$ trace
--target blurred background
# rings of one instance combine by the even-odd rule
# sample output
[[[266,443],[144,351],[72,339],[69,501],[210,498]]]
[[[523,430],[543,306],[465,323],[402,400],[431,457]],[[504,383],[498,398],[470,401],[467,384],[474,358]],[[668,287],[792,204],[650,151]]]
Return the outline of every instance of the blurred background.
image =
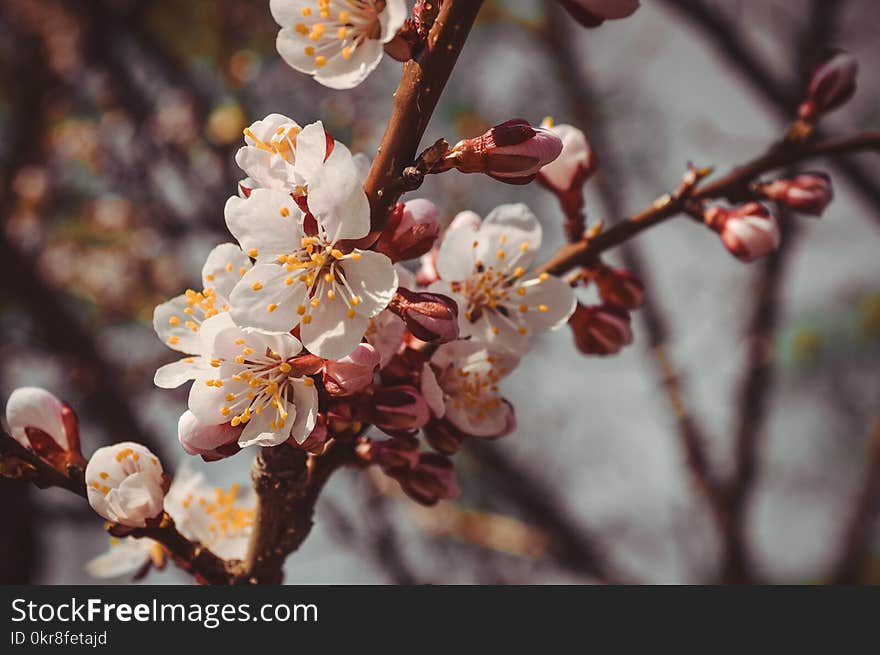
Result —
[[[813,163],[833,175],[837,198],[822,218],[787,217],[785,246],[774,257],[747,267],[731,257],[712,233],[685,220],[670,221],[609,256],[640,274],[648,287],[648,305],[634,316],[635,343],[613,358],[585,358],[576,353],[568,328],[542,338],[503,389],[518,411],[519,428],[508,438],[462,451],[455,460],[464,493],[456,502],[425,510],[370,476],[345,470],[334,477],[319,503],[314,532],[285,568],[289,583],[572,583],[609,581],[695,583],[722,580],[733,559],[744,563],[743,579],[788,583],[836,580],[858,559],[860,582],[880,581],[879,487],[864,484],[880,449],[869,437],[880,414],[880,171],[876,154],[834,163]],[[144,441],[173,469],[187,457],[176,442],[176,420],[185,407],[186,390],[161,391],[151,385],[154,368],[175,358],[150,329],[153,306],[197,283],[201,262],[213,245],[228,240],[221,210],[243,175],[232,161],[245,125],[274,111],[304,123],[319,119],[353,150],[372,155],[382,135],[402,66],[389,58],[355,91],[333,92],[288,68],[274,50],[276,27],[265,0],[0,0],[0,401],[21,384],[43,385],[71,403],[80,414],[85,452],[114,440]],[[849,49],[863,63],[857,96],[822,125],[827,135],[880,128],[880,80],[870,66],[880,58],[880,15],[873,0],[647,0],[633,17],[584,31],[551,2],[488,0],[424,139],[471,137],[512,116],[538,123],[545,115],[584,128],[601,162],[601,173],[588,184],[588,217],[613,223],[675,187],[688,162],[727,169],[758,154],[784,131],[813,62],[831,48]],[[77,498],[0,479],[0,582],[90,583],[84,563],[107,548],[101,521]],[[433,200],[448,218],[466,207],[484,215],[500,202],[527,202],[544,224],[544,258],[563,241],[562,217],[554,198],[537,186],[510,187],[482,177],[450,173],[430,179],[418,193]],[[709,470],[723,480],[737,472],[737,523],[725,534],[692,477],[686,444],[691,436],[702,442]],[[251,453],[202,467],[217,485],[248,481]],[[153,583],[191,582],[173,567],[147,577]]]

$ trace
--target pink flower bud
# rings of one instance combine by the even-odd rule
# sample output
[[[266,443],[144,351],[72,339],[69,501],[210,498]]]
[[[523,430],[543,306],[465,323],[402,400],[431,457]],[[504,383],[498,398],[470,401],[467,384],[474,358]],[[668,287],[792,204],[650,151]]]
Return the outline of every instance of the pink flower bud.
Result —
[[[399,483],[406,494],[421,504],[429,506],[436,504],[440,499],[451,499],[457,497],[460,492],[456,479],[452,461],[442,455],[434,453],[422,453],[414,470],[408,472],[404,475],[398,476]]]
[[[131,527],[144,527],[151,521],[160,517],[163,511],[164,499],[170,482],[164,474],[161,464],[154,454],[142,445],[131,442],[123,442],[98,449],[89,460],[85,473],[89,503],[98,514],[109,521]]]
[[[78,421],[74,411],[67,405],[47,390],[37,387],[22,387],[14,390],[7,401],[6,418],[12,436],[24,447],[32,451],[58,469],[64,472],[69,464],[84,465],[85,461],[80,453]]]
[[[452,220],[447,228],[447,233],[462,228],[468,228],[475,231],[481,227],[482,221],[481,217],[475,212],[470,210],[466,210],[458,213]]]
[[[330,395],[339,396],[347,396],[362,390],[372,383],[375,370],[379,363],[380,357],[378,351],[371,345],[367,343],[360,343],[351,354],[337,361],[327,360],[324,367],[323,381],[325,388]]]
[[[432,202],[422,199],[417,199],[398,204],[375,246],[375,250],[386,255],[394,262],[414,259],[426,253],[432,248],[440,233],[439,210]]]
[[[433,343],[444,343],[456,340],[459,336],[458,313],[458,305],[454,300],[444,295],[430,292],[414,292],[399,286],[397,293],[392,299],[388,308],[402,319],[413,336],[423,341]]]
[[[571,15],[575,19],[585,27],[597,27],[606,20],[615,19],[620,19],[630,16],[639,8],[640,4],[639,0],[559,0],[563,6]]]
[[[430,411],[426,401],[414,387],[404,386],[385,387],[377,389],[371,398],[372,402],[372,421],[376,427],[393,436],[400,435],[409,435],[423,427],[428,421],[430,417]]]
[[[644,286],[638,278],[630,272],[623,269],[600,266],[595,275],[595,280],[600,298],[605,302],[630,310],[638,309],[644,302]]]
[[[798,112],[799,118],[809,123],[815,123],[823,115],[845,104],[854,94],[856,90],[856,81],[858,70],[858,63],[854,56],[847,53],[839,53],[821,65],[814,71],[809,85],[806,99],[800,106]]]
[[[781,237],[777,220],[765,206],[756,202],[750,202],[730,210],[720,207],[711,207],[704,212],[704,219],[707,225],[720,234],[725,247],[735,256],[742,261],[750,261],[763,256],[779,247]]]
[[[235,454],[241,450],[237,442],[244,427],[233,427],[228,423],[217,425],[209,425],[199,422],[191,411],[186,411],[181,416],[178,423],[178,436],[180,444],[188,454],[201,456],[204,461],[216,461]]]
[[[596,169],[597,161],[588,143],[584,132],[573,126],[564,124],[554,125],[552,119],[547,118],[541,126],[550,130],[561,139],[563,146],[560,156],[542,168],[539,173],[538,179],[545,186],[556,193],[563,194],[575,188],[579,189]]]
[[[326,423],[328,431],[337,438],[348,439],[356,437],[363,431],[365,423],[364,413],[360,403],[352,402],[352,399],[331,399],[326,412]]]
[[[398,437],[387,440],[379,441],[368,439],[362,439],[356,446],[356,454],[366,462],[378,465],[385,471],[402,469],[407,470],[413,469],[419,461],[419,441],[414,437]]]
[[[630,324],[630,316],[626,310],[615,305],[605,304],[597,306],[586,306],[578,304],[574,313],[569,320],[577,348],[584,354],[609,355],[619,352],[622,347],[632,342],[633,336]]]
[[[451,455],[457,452],[467,435],[458,429],[448,421],[443,419],[433,419],[424,429],[425,437],[429,445],[436,451],[442,454]]]
[[[822,172],[806,172],[789,179],[782,179],[761,185],[760,189],[765,197],[782,203],[791,209],[802,213],[820,216],[833,199],[833,190],[830,177]]]
[[[525,184],[531,182],[536,176],[540,169],[557,158],[562,150],[562,141],[548,129],[532,127],[528,122],[522,119],[513,119],[494,127],[481,136],[463,140],[456,144],[447,156],[447,160],[460,171],[466,173],[484,173],[498,180],[512,184]]]

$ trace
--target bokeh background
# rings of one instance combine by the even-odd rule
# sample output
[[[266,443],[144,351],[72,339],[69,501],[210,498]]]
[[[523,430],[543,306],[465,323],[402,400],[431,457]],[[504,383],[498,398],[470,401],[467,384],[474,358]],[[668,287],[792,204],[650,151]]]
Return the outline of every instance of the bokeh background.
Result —
[[[789,216],[784,249],[769,262],[745,266],[725,253],[716,236],[686,220],[670,221],[610,256],[644,276],[650,304],[634,317],[635,343],[613,358],[585,358],[575,352],[568,329],[541,338],[504,388],[520,419],[516,434],[456,456],[463,496],[433,510],[420,508],[371,476],[345,471],[334,477],[318,506],[315,530],[285,569],[291,583],[562,583],[619,580],[658,583],[710,582],[718,579],[723,546],[704,500],[692,484],[679,425],[664,381],[657,346],[677,375],[683,402],[705,442],[712,472],[723,477],[734,470],[736,434],[745,431],[757,448],[744,529],[753,579],[775,582],[823,582],[838,568],[867,467],[869,434],[880,413],[880,171],[877,155],[864,155],[827,167],[836,182],[836,200],[821,220]],[[154,368],[173,358],[150,330],[153,306],[197,282],[202,258],[226,236],[221,209],[242,175],[233,162],[244,125],[275,111],[305,123],[321,118],[337,138],[370,155],[379,143],[401,66],[387,57],[368,81],[353,91],[333,92],[288,68],[274,50],[276,27],[265,0],[0,0],[0,400],[24,383],[49,387],[79,410],[86,452],[114,440],[145,440],[172,469],[186,458],[175,439],[187,391],[160,391],[151,385]],[[589,219],[613,222],[675,187],[688,161],[725,170],[758,154],[784,130],[812,62],[830,48],[855,52],[864,70],[856,98],[824,124],[826,134],[850,133],[880,126],[880,79],[872,71],[880,53],[880,18],[874,0],[647,0],[632,18],[583,31],[551,2],[489,0],[472,34],[424,140],[470,136],[516,115],[538,123],[544,116],[585,127],[603,168],[588,185]],[[74,497],[0,480],[0,582],[90,583],[83,564],[107,548],[101,521]],[[510,187],[485,178],[450,173],[430,179],[418,193],[438,203],[447,219],[465,207],[484,214],[501,202],[526,201],[544,225],[544,257],[562,242],[562,217],[552,197],[537,186]],[[880,580],[879,498],[867,497],[859,512],[870,581]],[[247,481],[251,456],[246,453],[204,468],[218,484]],[[173,568],[147,578],[158,583],[190,582]]]

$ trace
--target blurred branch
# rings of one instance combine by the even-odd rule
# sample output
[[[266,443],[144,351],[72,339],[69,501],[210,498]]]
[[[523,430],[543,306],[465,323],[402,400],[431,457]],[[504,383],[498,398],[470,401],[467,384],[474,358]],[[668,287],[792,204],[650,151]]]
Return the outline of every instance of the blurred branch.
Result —
[[[17,173],[25,165],[38,161],[44,156],[42,136],[45,121],[44,94],[51,91],[51,76],[44,63],[45,58],[37,41],[22,37],[32,43],[31,50],[23,46],[22,52],[36,51],[35,55],[28,57],[29,74],[23,78],[19,87],[19,97],[13,108],[11,123],[15,128],[9,136],[11,158],[3,163],[0,202],[0,249],[5,254],[0,263],[0,276],[16,282],[6,290],[29,312],[35,322],[45,333],[54,352],[65,353],[85,368],[94,372],[94,389],[85,398],[87,406],[105,425],[111,434],[122,435],[142,443],[161,456],[162,449],[132,410],[129,397],[119,383],[124,374],[100,353],[93,332],[84,328],[67,306],[66,299],[43,279],[38,270],[34,258],[24,255],[7,236],[5,227],[14,208],[13,184]]]
[[[365,185],[371,208],[371,236],[366,238],[373,242],[383,228],[391,211],[404,191],[403,172],[415,159],[420,142],[484,0],[448,0],[443,2],[438,15],[430,31],[424,48],[417,58],[405,62],[402,78],[394,97],[394,103],[387,127]]]
[[[867,441],[865,454],[866,464],[861,486],[855,500],[855,506],[845,529],[841,550],[831,576],[832,584],[856,584],[861,582],[869,549],[868,539],[872,513],[880,495],[880,418],[876,418]]]
[[[550,541],[548,552],[560,565],[606,583],[622,582],[622,577],[614,569],[600,545],[598,538],[565,514],[566,503],[554,493],[548,485],[526,469],[517,465],[503,450],[494,443],[473,439],[467,442],[467,450],[476,460],[490,477],[494,478],[500,492],[516,505],[523,518],[546,534]]]
[[[780,119],[786,121],[792,117],[804,89],[799,80],[792,84],[786,84],[772,76],[755,48],[747,42],[745,34],[739,29],[737,21],[725,19],[724,15],[701,0],[661,0],[688,20],[708,37],[707,41],[718,51],[732,68],[739,71],[742,76],[761,97],[774,108]],[[869,216],[880,221],[880,183],[866,165],[853,159],[844,157],[834,161],[833,165],[874,210]],[[843,3],[839,1],[817,0],[810,8],[815,14],[838,10]],[[826,19],[821,30],[826,30],[832,21]],[[820,129],[816,134],[820,139],[824,135]],[[823,21],[814,21],[813,25],[823,25]]]
[[[556,63],[557,76],[568,93],[577,125],[588,129],[591,143],[598,155],[601,165],[601,177],[598,181],[599,197],[607,216],[621,216],[624,211],[624,204],[620,194],[620,182],[623,178],[615,149],[604,128],[603,122],[591,110],[595,96],[588,76],[577,50],[567,18],[556,3],[550,3],[547,8],[546,25],[539,32],[548,57]],[[645,288],[645,300],[638,314],[648,334],[649,344],[653,350],[671,406],[679,423],[679,431],[691,477],[698,491],[707,501],[719,528],[726,524],[728,519],[720,488],[713,476],[704,450],[705,438],[703,431],[695,419],[686,412],[677,376],[668,358],[664,345],[667,340],[668,328],[662,312],[650,287],[650,277],[635,242],[624,242],[621,246],[622,259],[626,268],[640,279]]]
[[[602,252],[623,243],[646,229],[661,223],[686,211],[691,202],[723,198],[733,202],[740,202],[754,198],[748,185],[761,174],[818,157],[839,155],[848,153],[869,151],[880,152],[880,132],[866,132],[854,136],[804,144],[786,142],[772,146],[766,153],[739,167],[714,182],[699,186],[689,194],[667,194],[659,198],[648,208],[616,224],[592,238],[575,243],[564,245],[538,270],[556,275],[560,275],[579,265],[585,265]]]

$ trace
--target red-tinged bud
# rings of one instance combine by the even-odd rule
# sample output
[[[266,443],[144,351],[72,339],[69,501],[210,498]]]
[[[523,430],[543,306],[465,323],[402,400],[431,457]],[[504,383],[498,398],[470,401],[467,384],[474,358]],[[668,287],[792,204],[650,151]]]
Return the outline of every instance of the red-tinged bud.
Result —
[[[630,272],[623,269],[600,265],[595,274],[594,280],[597,286],[599,295],[604,302],[615,305],[628,310],[638,309],[644,302],[644,286],[638,278]]]
[[[820,216],[833,199],[833,189],[830,177],[822,172],[806,172],[789,179],[782,179],[760,185],[759,190],[765,197],[782,203],[790,209],[806,214]]]
[[[376,464],[386,471],[392,471],[411,470],[416,466],[419,460],[419,442],[415,437],[405,436],[382,441],[364,438],[360,440],[356,447],[356,454],[367,463]]]
[[[403,287],[399,287],[388,308],[402,319],[413,336],[423,341],[437,344],[453,341],[459,338],[458,305],[454,300],[445,295],[428,292],[413,292]]]
[[[387,55],[398,61],[405,62],[412,58],[418,51],[421,47],[422,43],[419,31],[419,23],[413,18],[408,18],[392,39],[388,42],[384,44],[384,50]]]
[[[755,202],[750,202],[732,209],[726,209],[718,206],[707,209],[704,214],[706,224],[721,235],[722,241],[727,249],[740,260],[748,262],[768,254],[779,246],[781,239],[779,225],[774,215],[762,204]]]
[[[456,479],[452,461],[442,455],[434,453],[421,453],[415,469],[404,474],[396,476],[404,492],[411,498],[421,504],[429,506],[436,504],[440,499],[451,499],[457,497],[460,492]]]
[[[228,423],[217,425],[209,425],[199,422],[189,410],[181,415],[178,425],[178,436],[180,444],[188,454],[201,456],[205,462],[216,461],[235,454],[241,450],[237,443],[244,427],[233,427]]]
[[[540,169],[556,159],[562,150],[562,141],[548,129],[532,126],[524,119],[513,119],[494,127],[481,136],[460,141],[446,156],[447,163],[465,173],[483,173],[501,181],[512,184],[526,184],[534,180]]]
[[[847,53],[839,53],[818,67],[813,74],[808,89],[807,96],[798,109],[798,117],[805,122],[815,124],[821,116],[845,104],[854,94],[856,90],[856,80],[858,72],[858,63],[854,56]]]
[[[249,197],[252,191],[256,184],[252,179],[248,177],[242,180],[238,184],[239,196],[245,199]]]
[[[414,259],[430,251],[440,234],[439,210],[432,202],[422,199],[416,199],[397,205],[379,239],[375,245],[375,250],[387,256],[394,262]]]
[[[597,306],[586,306],[578,304],[576,310],[569,320],[577,348],[584,354],[609,355],[619,352],[623,346],[630,344],[633,339],[629,313],[624,309],[613,305],[605,304]]]
[[[23,446],[65,474],[69,465],[85,467],[86,462],[80,450],[78,421],[75,413],[71,407],[46,390],[38,387],[22,387],[14,390],[7,401],[6,416],[11,435]]]
[[[346,398],[348,399],[331,399],[327,407],[325,418],[328,431],[337,439],[348,440],[359,436],[365,427],[365,415],[368,413],[361,403],[355,402],[357,399]]]
[[[552,119],[548,117],[542,122],[542,127],[551,131],[562,141],[563,147],[559,157],[542,168],[539,173],[538,179],[545,187],[558,194],[566,194],[575,189],[579,190],[596,169],[597,165],[597,159],[589,145],[583,131],[571,125],[563,124],[555,125]]]
[[[373,382],[374,373],[379,364],[379,354],[374,347],[367,343],[360,343],[351,354],[337,361],[327,360],[324,366],[323,380],[325,388],[330,395],[337,396],[348,396],[364,389]]]
[[[381,387],[371,396],[372,406],[372,422],[376,427],[393,436],[400,435],[410,435],[424,426],[430,418],[430,411],[426,401],[416,389],[410,386]]]
[[[599,26],[606,20],[621,19],[630,16],[639,8],[640,4],[639,0],[558,0],[572,17],[585,27],[592,28]]]
[[[433,419],[424,429],[425,437],[429,445],[436,451],[445,455],[451,455],[457,452],[467,435],[459,430],[448,421],[441,419]]]

